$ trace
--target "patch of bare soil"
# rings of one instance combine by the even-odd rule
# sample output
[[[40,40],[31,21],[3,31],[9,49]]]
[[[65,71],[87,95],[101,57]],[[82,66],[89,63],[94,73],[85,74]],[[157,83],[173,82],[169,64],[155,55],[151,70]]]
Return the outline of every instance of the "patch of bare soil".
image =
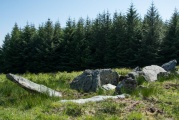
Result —
[[[142,108],[145,106],[143,102],[144,101],[131,100],[133,99],[130,98],[126,99],[119,99],[115,100],[117,104],[118,102],[121,106],[122,108],[123,106],[123,111],[126,112],[130,112],[136,109],[136,107],[140,105],[141,107],[141,109],[145,110],[145,108]]]
[[[159,101],[153,98],[141,100],[133,100],[130,98],[126,99],[120,99],[115,101],[119,103],[119,104],[123,104],[125,105],[122,109],[124,110],[122,110],[124,115],[128,113],[133,111],[137,111],[143,113],[147,116],[153,117],[158,115],[161,114],[159,115],[163,115],[165,114],[164,110],[157,107],[157,105],[159,102]]]
[[[155,107],[150,107],[146,109],[148,112],[155,114],[163,114],[164,112],[164,111],[159,109]]]
[[[173,88],[174,89],[179,89],[179,84],[170,83],[166,83],[165,85],[164,83],[164,88],[167,89]]]

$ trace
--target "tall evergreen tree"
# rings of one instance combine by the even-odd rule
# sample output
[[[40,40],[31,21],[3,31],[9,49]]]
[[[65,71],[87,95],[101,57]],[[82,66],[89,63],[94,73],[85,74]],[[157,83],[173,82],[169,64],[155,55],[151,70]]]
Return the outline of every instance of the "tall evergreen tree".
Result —
[[[76,43],[74,43],[74,37],[75,33],[76,25],[75,21],[73,21],[69,18],[66,24],[66,26],[64,30],[64,39],[63,37],[64,41],[62,43],[63,46],[61,58],[62,62],[61,63],[61,67],[63,70],[70,71],[75,70],[76,66],[75,68],[76,65],[75,60],[77,56],[74,56],[73,53],[77,51],[75,50],[76,46]]]
[[[93,24],[93,40],[92,42],[93,46],[93,50],[92,50],[94,55],[93,59],[93,63],[94,67],[101,68],[107,67],[108,66],[107,63],[107,59],[108,59],[106,55],[107,49],[108,49],[107,42],[108,40],[109,42],[110,35],[111,25],[111,21],[109,12],[104,12],[103,14],[99,14],[97,18],[95,20]]]
[[[84,19],[80,18],[77,23],[76,26],[75,34],[74,37],[75,53],[74,55],[76,56],[75,62],[76,64],[76,68],[80,70],[81,69],[83,68],[84,70],[85,66],[84,63],[85,65],[84,57],[85,59],[86,50],[85,52],[86,46],[85,32],[84,23]]]
[[[89,18],[88,16],[85,22],[84,29],[85,37],[84,41],[84,45],[85,49],[84,47],[83,51],[82,62],[83,60],[82,66],[85,67],[81,69],[87,68],[86,69],[92,68],[92,57],[93,59],[92,49],[91,49],[93,44],[91,44],[93,39],[91,38],[93,38],[92,35],[92,22]]]
[[[124,14],[123,16],[121,12],[119,15],[116,11],[113,16],[113,21],[112,21],[113,23],[111,28],[111,32],[110,39],[108,42],[108,49],[109,47],[107,54],[107,58],[108,56],[107,62],[109,67],[117,67],[124,66],[126,61],[123,59],[125,55],[124,53],[125,49],[124,50],[125,46],[126,24],[126,20]]]
[[[36,50],[37,48],[37,54],[36,58],[39,63],[39,70],[45,72],[49,72],[53,69],[53,65],[52,67],[51,64],[53,61],[51,58],[52,53],[54,45],[53,43],[53,39],[54,29],[52,21],[49,18],[48,20],[45,24],[45,25],[40,26],[38,32],[38,37],[36,41],[37,43]]]
[[[21,69],[22,63],[20,61],[23,59],[19,56],[19,52],[20,54],[22,50],[21,48],[20,41],[21,31],[17,24],[15,24],[11,33],[11,36],[9,35],[6,36],[5,39],[2,49],[3,49],[4,65],[4,69],[5,67],[4,71],[5,73],[10,72],[14,73],[18,72],[22,72]]]
[[[52,43],[53,43],[55,48],[59,46],[59,44],[60,46],[63,40],[63,31],[59,22],[59,21],[55,23],[54,30],[53,38]]]
[[[63,31],[59,22],[56,22],[54,28],[54,32],[52,44],[53,46],[53,51],[52,51],[53,53],[51,57],[53,59],[52,66],[54,66],[54,71],[57,71],[62,70],[61,65],[62,60],[61,59],[62,51],[63,45],[62,47],[63,37]]]
[[[132,3],[128,11],[126,18],[126,34],[125,47],[126,45],[125,51],[125,55],[123,59],[126,61],[126,66],[134,67],[139,64],[139,49],[141,45],[141,38],[142,40],[141,35],[142,35],[141,32],[141,21],[136,10],[133,5]]]
[[[33,63],[35,62],[34,56],[36,56],[35,52],[34,52],[35,50],[33,42],[34,42],[36,35],[36,30],[34,26],[35,25],[28,25],[28,23],[22,31],[21,38],[20,36],[21,41],[20,39],[21,43],[19,44],[21,44],[21,48],[22,50],[20,54],[19,52],[19,57],[21,57],[22,61],[21,59],[21,63],[24,65],[21,66],[22,70],[22,72],[27,72],[25,71],[34,72],[36,67]]]
[[[7,51],[10,51],[10,41],[11,43],[10,39],[11,41],[11,37],[9,33],[5,36],[5,40],[3,41],[2,50],[2,61],[1,65],[2,63],[1,70],[3,72],[8,72],[9,71],[8,68],[9,70],[11,65],[5,63],[7,63],[8,62],[7,57],[8,59],[8,54],[9,52]]]
[[[97,48],[99,44],[98,40],[99,41],[101,39],[98,33],[100,33],[100,29],[99,14],[98,16],[94,21],[93,19],[92,25],[92,29],[91,36],[92,36],[90,44],[91,56],[92,54],[91,64],[92,68],[95,68],[101,66],[99,64],[101,63],[100,60],[98,53],[99,53],[99,50],[96,50],[99,48]]]
[[[1,46],[0,49],[0,62],[2,65],[2,67],[0,67],[0,73],[4,72],[3,71],[3,67],[2,69],[3,65],[3,52]]]
[[[179,14],[177,10],[175,8],[175,10],[170,21],[169,22],[167,29],[166,35],[162,43],[161,48],[160,54],[162,58],[161,59],[161,63],[164,62],[166,62],[170,60],[175,59],[179,60],[178,54],[178,50],[179,46],[178,47],[179,39],[178,41],[179,37]]]
[[[148,11],[144,18],[143,25],[142,34],[143,32],[142,39],[142,44],[140,52],[141,59],[140,57],[141,62],[140,62],[142,66],[145,65],[157,64],[157,61],[159,57],[158,53],[160,48],[160,44],[163,38],[163,23],[160,17],[158,12],[153,3],[152,2],[151,6]]]

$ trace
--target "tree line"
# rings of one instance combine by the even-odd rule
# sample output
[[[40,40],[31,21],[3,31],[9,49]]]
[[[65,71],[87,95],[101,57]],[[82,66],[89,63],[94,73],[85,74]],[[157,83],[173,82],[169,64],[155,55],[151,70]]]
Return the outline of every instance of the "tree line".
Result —
[[[146,65],[156,64],[160,65],[165,62],[176,58],[179,62],[179,14],[176,8],[170,20],[164,22],[160,16],[154,4],[152,3],[143,19],[140,17],[132,3],[126,13],[126,14],[115,12],[112,16],[108,11],[98,14],[96,18],[92,20],[88,17],[85,19],[81,18],[77,21],[73,20],[69,18],[66,23],[66,25],[63,29],[58,21],[54,23],[49,19],[43,24],[42,24],[37,28],[33,25],[28,24],[23,28],[19,28],[17,22],[14,26],[11,33],[6,35],[2,46],[0,49],[0,61],[1,65],[0,70],[1,73],[19,73],[30,72],[34,73],[45,72],[68,71],[72,71],[88,69],[104,68],[133,67],[140,66],[142,67]]]

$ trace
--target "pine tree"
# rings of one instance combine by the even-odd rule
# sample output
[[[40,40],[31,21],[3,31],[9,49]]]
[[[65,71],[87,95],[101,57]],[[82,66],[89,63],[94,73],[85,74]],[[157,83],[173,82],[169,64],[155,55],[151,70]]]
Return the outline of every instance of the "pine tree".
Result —
[[[28,23],[22,31],[22,34],[20,38],[21,40],[21,48],[22,50],[20,54],[19,52],[19,56],[22,58],[21,63],[24,64],[20,67],[22,67],[22,72],[28,72],[26,71],[33,72],[34,72],[34,71],[36,67],[37,66],[33,65],[33,62],[35,62],[34,56],[36,56],[35,52],[35,48],[33,47],[35,47],[33,43],[35,39],[36,35],[36,30],[34,26],[35,25],[28,25]]]
[[[107,54],[108,60],[107,62],[109,67],[117,67],[124,66],[126,61],[123,59],[125,55],[124,54],[125,43],[123,42],[125,42],[126,28],[126,20],[124,14],[123,16],[121,12],[119,15],[116,11],[113,16],[113,21],[112,21],[113,23],[111,28],[111,32],[110,41],[108,41],[108,49],[109,47]]]
[[[175,8],[175,10],[170,21],[169,22],[168,27],[167,25],[167,30],[166,35],[162,43],[161,47],[161,51],[160,53],[162,58],[161,59],[161,63],[164,62],[166,62],[173,59],[178,59],[179,61],[177,52],[179,47],[179,46],[177,46],[179,35],[178,36],[179,26],[179,14],[177,10]]]
[[[6,35],[4,43],[2,47],[4,60],[4,72],[6,73],[10,72],[15,73],[23,72],[21,71],[21,67],[22,65],[20,61],[23,59],[19,56],[19,52],[20,54],[22,50],[21,47],[20,42],[21,42],[20,38],[21,34],[21,31],[17,24],[15,22],[15,24],[11,33],[11,35]]]
[[[53,46],[53,51],[52,51],[53,53],[51,57],[53,59],[53,63],[52,61],[51,65],[54,66],[54,71],[58,71],[62,70],[61,65],[62,59],[61,61],[62,50],[63,46],[62,45],[64,39],[63,38],[63,31],[61,27],[59,22],[56,22],[55,25],[54,29],[54,33],[52,42]]]
[[[84,42],[84,47],[85,47],[83,51],[82,62],[83,60],[82,64],[83,68],[81,69],[89,69],[93,67],[91,66],[93,61],[92,60],[93,56],[92,51],[92,45],[94,44],[91,44],[93,39],[91,38],[93,38],[92,33],[92,22],[89,18],[88,16],[85,22],[84,29],[85,36],[84,39],[85,37]]]
[[[49,72],[53,70],[53,66],[50,64],[54,61],[51,58],[52,53],[54,45],[53,43],[53,39],[54,29],[52,21],[49,18],[48,20],[45,24],[45,25],[40,26],[38,32],[38,37],[36,41],[37,46],[36,44],[37,53],[36,60],[37,60],[39,65],[38,64],[39,68],[38,69],[42,72]]]
[[[126,36],[125,47],[126,45],[125,51],[125,55],[123,59],[126,61],[126,66],[134,67],[139,64],[139,51],[141,44],[141,21],[139,17],[137,12],[134,7],[132,3],[128,11],[126,18]]]
[[[92,42],[93,46],[92,50],[92,54],[94,54],[93,61],[93,66],[97,68],[103,68],[108,66],[108,62],[107,64],[108,59],[106,55],[106,54],[108,50],[107,42],[108,42],[110,38],[111,22],[110,16],[109,12],[105,13],[105,11],[103,14],[99,14],[97,18],[95,20],[93,24],[92,30],[93,32],[93,40]]]
[[[158,53],[160,49],[160,44],[163,38],[163,23],[160,17],[158,12],[153,3],[152,4],[144,18],[142,32],[142,44],[140,52],[140,57],[141,55],[140,61],[142,62],[140,62],[142,66],[146,65],[157,64],[157,61],[159,57]]]
[[[1,68],[2,72],[6,72],[10,71],[8,70],[10,66],[9,64],[5,64],[9,62],[8,61],[7,59],[9,54],[8,54],[10,50],[10,44],[11,40],[10,42],[11,38],[11,37],[9,33],[5,36],[5,40],[3,41],[2,50],[2,64]]]
[[[100,33],[100,29],[99,14],[98,16],[94,21],[93,19],[92,25],[91,38],[90,45],[90,49],[92,57],[91,62],[91,67],[94,68],[98,68],[100,65],[100,61],[98,53],[99,53],[98,47],[99,45],[99,40],[101,39],[98,33]]]
[[[1,46],[0,49],[0,62],[2,65],[2,67],[0,67],[0,73],[3,73],[3,52]]]
[[[85,52],[86,46],[85,32],[84,23],[84,19],[80,18],[77,23],[76,26],[76,28],[74,38],[74,43],[73,43],[75,46],[75,52],[74,54],[76,57],[75,61],[77,70],[80,70],[85,68],[85,63],[84,59],[86,52],[85,54],[86,50]]]
[[[75,33],[76,25],[75,21],[73,21],[69,18],[66,24],[66,27],[64,29],[64,39],[63,37],[64,41],[62,43],[63,47],[62,50],[61,61],[62,59],[61,64],[61,66],[62,70],[69,71],[75,70],[76,67],[73,67],[76,65],[75,60],[77,56],[74,56],[73,53],[77,51],[75,49],[76,45],[74,43],[74,37]]]

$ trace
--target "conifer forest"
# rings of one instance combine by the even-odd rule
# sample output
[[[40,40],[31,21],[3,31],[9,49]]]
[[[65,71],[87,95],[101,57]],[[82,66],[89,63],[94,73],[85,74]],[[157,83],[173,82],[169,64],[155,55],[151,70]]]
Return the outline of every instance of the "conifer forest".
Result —
[[[3,44],[0,48],[0,63],[1,61],[0,73],[23,73],[28,72],[32,73],[66,71],[77,71],[86,69],[107,68],[119,68],[123,67],[132,68],[138,66],[142,67],[148,65],[154,64],[159,65],[170,60],[175,59],[179,62],[179,12],[175,9],[169,20],[165,21],[163,20],[154,4],[151,4],[143,18],[142,18],[133,5],[130,5],[126,13],[116,12],[110,14],[108,10],[98,14],[94,19],[88,18],[80,18],[77,20],[69,18],[66,22],[66,27],[61,27],[60,21],[54,22],[49,19],[45,22],[37,27],[32,24],[28,24],[21,29],[16,22],[12,30],[12,31],[5,36]]]

